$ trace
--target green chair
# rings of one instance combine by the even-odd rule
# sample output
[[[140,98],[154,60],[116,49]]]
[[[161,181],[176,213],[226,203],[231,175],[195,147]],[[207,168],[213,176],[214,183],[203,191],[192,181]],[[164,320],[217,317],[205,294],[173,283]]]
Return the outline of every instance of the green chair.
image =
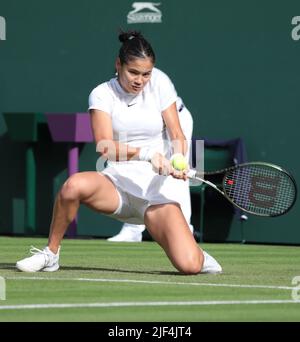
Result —
[[[239,221],[247,220],[247,216],[240,210],[235,208],[210,186],[203,183],[197,186],[191,186],[192,208],[192,220],[195,230],[195,237],[197,241],[227,241],[228,236],[231,235],[229,239],[232,239],[231,227],[239,227]],[[245,144],[242,138],[238,138],[227,140],[219,140],[204,138],[193,138],[192,143],[191,166],[200,170],[203,169],[207,172],[225,169],[231,166],[247,162],[247,157]],[[196,151],[197,140],[204,140],[204,153],[204,159],[203,164],[200,168],[195,165],[198,157]],[[220,187],[222,186],[223,173],[206,175],[205,178]],[[243,240],[243,233],[241,233],[241,240]],[[234,217],[240,220],[233,220]],[[234,232],[238,230],[234,228]]]
[[[232,157],[232,153],[228,147],[216,147],[218,146],[209,147],[205,146],[204,151],[204,168],[205,172],[220,170],[232,166],[234,163]],[[195,237],[198,242],[203,242],[204,238],[205,211],[205,195],[208,187],[209,189],[209,185],[203,183],[197,186],[191,186],[190,188],[192,199],[199,196],[200,204],[200,208],[196,202],[196,208],[193,208],[193,212],[198,211],[196,216],[199,216],[199,223],[194,225],[194,233]],[[205,176],[205,178],[211,181],[217,185],[221,187],[222,175],[213,175],[211,176]],[[220,195],[216,193],[216,197]]]
[[[25,224],[30,233],[35,232],[36,228],[36,162],[34,153],[34,149],[40,138],[39,133],[40,125],[46,125],[46,120],[43,113],[16,113],[12,112],[10,113],[4,113],[3,112],[9,135],[12,141],[26,143],[26,220]]]

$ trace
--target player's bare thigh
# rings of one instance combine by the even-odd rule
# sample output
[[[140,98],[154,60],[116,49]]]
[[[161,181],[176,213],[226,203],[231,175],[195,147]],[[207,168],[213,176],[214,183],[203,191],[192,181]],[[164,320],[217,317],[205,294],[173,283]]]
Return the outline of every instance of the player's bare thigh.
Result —
[[[118,208],[119,204],[119,196],[117,192],[116,188],[112,181],[101,173],[95,172],[82,172],[72,175],[65,183],[62,189],[62,193],[64,197],[70,197],[70,199],[79,199],[80,203],[84,204],[92,209],[106,214],[110,214],[114,212]]]
[[[170,204],[155,205],[148,208],[145,214],[145,223],[149,232],[152,236],[161,246],[165,251],[171,261],[176,268],[183,273],[188,274],[196,274],[200,272],[203,262],[203,255],[202,251],[197,244],[190,230],[179,206],[174,203],[168,203]]]

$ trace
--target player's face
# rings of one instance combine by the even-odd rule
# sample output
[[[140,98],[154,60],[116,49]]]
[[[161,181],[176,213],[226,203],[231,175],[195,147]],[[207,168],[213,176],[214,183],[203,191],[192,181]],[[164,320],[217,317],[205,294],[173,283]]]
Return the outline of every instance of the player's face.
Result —
[[[116,67],[118,74],[118,78],[121,85],[124,90],[129,93],[133,94],[137,94],[141,92],[147,83],[150,79],[153,66],[153,61],[149,58],[137,58],[122,65],[119,60],[117,60]]]

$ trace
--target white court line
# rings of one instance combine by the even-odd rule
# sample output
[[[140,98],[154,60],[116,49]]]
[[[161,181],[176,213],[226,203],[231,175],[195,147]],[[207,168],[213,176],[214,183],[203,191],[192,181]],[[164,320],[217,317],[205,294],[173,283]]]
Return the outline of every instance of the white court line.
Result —
[[[172,285],[195,286],[201,286],[222,287],[245,288],[273,289],[280,290],[292,290],[296,287],[284,286],[259,285],[236,284],[208,283],[171,282],[163,281],[149,281],[145,280],[123,279],[119,279],[97,278],[61,278],[57,277],[53,278],[43,277],[38,277],[32,276],[34,277],[19,276],[21,277],[15,276],[17,277],[5,277],[5,279],[10,280],[53,280],[72,281],[95,282],[105,282],[128,283],[154,284],[165,285]]]
[[[236,305],[247,304],[245,305],[254,304],[300,304],[300,300],[294,301],[296,300],[244,300],[238,301],[179,301],[175,302],[169,301],[161,302],[163,301],[151,302],[122,302],[92,303],[56,304],[40,304],[10,305],[0,306],[0,310],[11,310],[34,309],[53,309],[76,308],[96,308],[119,307],[133,307],[156,306],[187,306],[222,305]]]

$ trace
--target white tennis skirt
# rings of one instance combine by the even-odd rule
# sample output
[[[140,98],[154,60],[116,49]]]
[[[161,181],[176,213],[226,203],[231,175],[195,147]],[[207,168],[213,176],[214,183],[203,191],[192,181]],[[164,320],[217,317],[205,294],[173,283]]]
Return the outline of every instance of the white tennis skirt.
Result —
[[[143,224],[145,212],[149,206],[168,203],[177,203],[180,205],[181,194],[186,190],[186,185],[184,180],[175,179],[171,176],[162,176],[153,171],[151,163],[142,161],[130,161],[124,162],[112,163],[105,169],[101,172],[106,176],[109,177],[116,187],[119,194],[120,202],[119,208],[113,214],[109,215],[121,221],[136,224]]]

